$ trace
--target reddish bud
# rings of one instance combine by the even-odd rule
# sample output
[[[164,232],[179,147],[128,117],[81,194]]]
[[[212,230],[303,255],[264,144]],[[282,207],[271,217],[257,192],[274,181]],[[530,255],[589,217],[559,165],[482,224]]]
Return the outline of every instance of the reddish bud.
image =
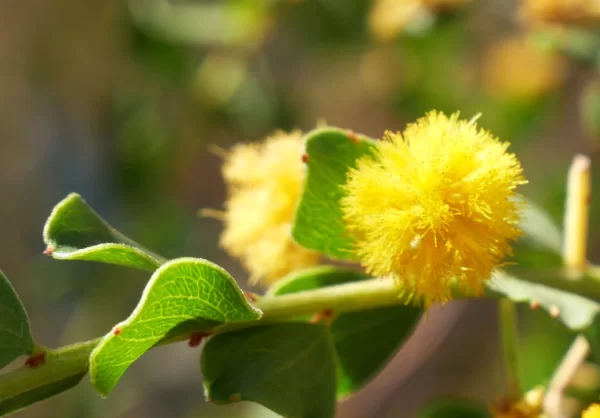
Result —
[[[233,402],[238,402],[240,400],[240,396],[236,394],[234,394],[230,396],[230,401]]]
[[[196,332],[191,335],[189,340],[188,341],[188,345],[193,348],[199,346],[203,339],[211,335],[211,333],[207,332]]]
[[[119,335],[122,331],[119,327],[115,327],[114,329],[113,327],[113,335]]]
[[[350,140],[357,144],[359,143],[359,137],[355,132],[351,130],[347,130],[346,133],[346,134]]]
[[[309,159],[309,155],[305,153],[303,154],[302,155],[302,162],[306,164],[307,162],[308,164]]]
[[[532,300],[530,303],[530,307],[532,310],[536,310],[538,309],[540,305],[538,301]]]
[[[321,321],[324,321],[330,324],[333,316],[333,310],[331,309],[327,309],[314,315],[312,319],[311,318],[311,323],[317,323]]]
[[[43,352],[41,353],[28,358],[25,363],[26,366],[32,368],[36,368],[43,365],[45,362],[45,358],[46,354],[47,353]]]
[[[49,245],[43,252],[44,255],[52,255],[55,251],[57,249],[53,246]]]
[[[259,297],[256,293],[245,291],[243,293],[248,302],[254,303]]]

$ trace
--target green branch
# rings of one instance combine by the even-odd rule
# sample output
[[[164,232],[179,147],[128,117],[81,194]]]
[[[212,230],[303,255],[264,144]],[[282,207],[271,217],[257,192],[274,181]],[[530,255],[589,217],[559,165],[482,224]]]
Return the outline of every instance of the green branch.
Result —
[[[257,321],[234,323],[215,328],[213,332],[220,333],[279,321],[302,315],[309,314],[331,309],[337,312],[358,311],[406,303],[406,299],[401,297],[404,289],[401,282],[388,279],[376,279],[327,287],[308,291],[271,297],[261,297],[254,305],[263,311],[263,317]],[[44,365],[33,368],[26,366],[11,372],[0,375],[0,412],[2,407],[2,402],[87,371],[89,355],[102,338],[47,351]],[[595,277],[587,280],[575,281],[548,279],[555,289],[568,291],[587,297],[597,297],[600,293],[600,282]],[[487,297],[504,297],[496,288],[485,292]],[[186,336],[162,343],[168,344],[183,340]],[[535,284],[545,284],[543,278],[535,279]],[[456,298],[464,298],[469,296],[457,294]]]

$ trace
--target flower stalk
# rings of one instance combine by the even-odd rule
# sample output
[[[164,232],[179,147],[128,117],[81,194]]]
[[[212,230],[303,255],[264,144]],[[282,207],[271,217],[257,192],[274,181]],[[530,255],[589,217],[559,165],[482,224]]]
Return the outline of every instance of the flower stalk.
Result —
[[[569,171],[568,178],[566,208],[564,224],[564,239],[563,256],[565,265],[575,278],[581,276],[587,267],[586,254],[587,250],[589,207],[591,195],[591,188],[590,169],[591,163],[588,157],[581,155],[577,155],[574,159]]]
[[[514,302],[507,298],[499,299],[499,314],[503,355],[507,381],[507,397],[510,402],[514,402],[520,399],[522,395],[518,356],[518,328],[516,306]]]

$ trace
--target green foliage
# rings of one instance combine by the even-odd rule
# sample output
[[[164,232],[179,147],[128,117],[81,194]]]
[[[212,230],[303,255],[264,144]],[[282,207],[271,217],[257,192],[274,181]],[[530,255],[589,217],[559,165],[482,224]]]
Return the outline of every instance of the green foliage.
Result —
[[[337,396],[341,398],[351,395],[371,380],[385,365],[400,346],[409,336],[422,314],[422,309],[412,306],[393,306],[340,314],[334,316],[330,328],[336,353],[338,375]],[[274,296],[293,293],[351,282],[371,279],[368,275],[361,272],[340,269],[333,267],[319,267],[303,271],[283,280],[269,290],[268,295]]]
[[[345,259],[352,259],[352,243],[345,231],[340,204],[340,199],[344,196],[341,187],[346,181],[346,175],[349,169],[355,167],[357,160],[361,157],[369,154],[374,146],[374,141],[361,135],[335,128],[323,128],[312,131],[306,135],[307,172],[304,189],[296,214],[292,232],[293,238],[303,247],[319,251],[332,258]]]
[[[330,335],[324,323],[314,324],[294,322],[255,327],[217,335],[208,341],[202,353],[201,364],[207,398],[212,402],[225,404],[241,401],[251,401],[259,403],[286,417],[293,418],[333,418],[335,410],[335,396],[336,378],[333,348]]]
[[[111,391],[127,368],[145,352],[166,337],[175,338],[193,331],[205,331],[226,323],[257,320],[261,315],[260,311],[250,305],[236,283],[227,272],[218,266],[205,260],[186,258],[182,258],[168,262],[156,271],[146,286],[139,304],[129,318],[116,326],[100,343],[90,356],[90,371],[92,383],[101,394],[106,395]]]
[[[505,296],[516,302],[538,303],[540,307],[554,315],[571,330],[585,330],[593,324],[600,310],[600,304],[593,300],[568,292],[556,289],[552,287],[536,283],[532,283],[503,273],[497,272],[488,285],[489,289]],[[561,280],[568,280],[565,276]]]
[[[20,300],[9,281],[0,270],[0,369],[14,360],[19,356],[25,354],[32,354],[34,343],[27,314]]]
[[[48,247],[47,252],[57,259],[66,260],[82,260],[95,261],[153,271],[166,261],[166,260],[144,248],[119,232],[102,219],[78,194],[72,193],[55,206],[44,228],[44,241]]]
[[[431,402],[420,410],[416,418],[491,418],[491,414],[482,406],[467,400],[455,399],[442,399]]]

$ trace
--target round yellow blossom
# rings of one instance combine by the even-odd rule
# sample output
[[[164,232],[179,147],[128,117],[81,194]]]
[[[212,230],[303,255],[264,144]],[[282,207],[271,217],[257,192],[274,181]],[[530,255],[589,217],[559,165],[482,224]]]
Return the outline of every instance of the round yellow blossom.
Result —
[[[287,134],[280,131],[259,144],[238,145],[227,155],[223,170],[223,174],[229,189],[229,197],[224,215],[225,229],[221,237],[221,246],[232,255],[240,259],[245,268],[249,271],[251,280],[271,283],[293,271],[318,264],[320,254],[305,249],[296,244],[291,237],[291,224],[303,184],[305,169],[302,162],[303,141],[301,132]]]
[[[598,404],[593,404],[587,408],[582,414],[582,418],[600,418],[600,405]]]
[[[511,38],[502,41],[492,47],[486,55],[484,63],[483,76],[485,86],[489,93],[497,96],[528,100],[537,98],[555,88],[564,78],[566,71],[561,57],[554,53],[540,50],[521,38]]]
[[[520,14],[523,19],[530,23],[535,23],[550,24],[557,23],[561,24],[576,23],[583,23],[597,21],[600,19],[600,0],[521,0]]]
[[[391,39],[400,33],[409,26],[421,21],[425,21],[431,18],[431,15],[436,12],[446,10],[452,10],[465,4],[469,0],[376,0],[370,13],[369,20],[370,30],[376,38],[383,41]]]
[[[492,271],[511,251],[508,241],[521,235],[518,226],[520,211],[514,199],[516,186],[525,183],[520,164],[515,155],[507,152],[508,143],[503,143],[485,131],[477,128],[474,121],[460,121],[457,113],[450,117],[438,112],[432,112],[406,128],[403,134],[388,133],[378,144],[374,156],[363,157],[357,163],[357,167],[349,172],[345,188],[346,194],[341,203],[347,230],[355,242],[356,254],[368,272],[377,276],[392,276],[403,282],[408,292],[423,298],[425,305],[449,300],[455,283],[464,293],[477,294],[482,292],[484,282],[489,279]]]

